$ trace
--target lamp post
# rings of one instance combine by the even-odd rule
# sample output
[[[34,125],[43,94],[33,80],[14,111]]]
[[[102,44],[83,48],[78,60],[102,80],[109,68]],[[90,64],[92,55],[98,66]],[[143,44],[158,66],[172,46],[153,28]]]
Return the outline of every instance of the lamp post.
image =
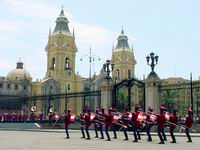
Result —
[[[113,70],[114,68],[114,64],[111,64],[111,61],[109,59],[105,61],[107,62],[103,64],[103,69],[105,73],[106,71],[106,77],[107,79],[111,79],[110,74]]]
[[[66,88],[65,100],[65,112],[66,110],[68,106],[68,104],[67,93],[67,89]]]
[[[196,115],[198,118],[199,113],[198,109],[199,105],[200,93],[198,88],[195,93],[196,101]]]
[[[192,73],[190,73],[190,87],[191,101],[191,108],[193,111],[193,90],[192,77]]]
[[[151,52],[150,55],[146,56],[147,66],[148,64],[151,68],[151,73],[155,73],[154,70],[155,66],[157,65],[159,56],[155,55],[155,53],[153,52]],[[150,64],[150,60],[151,58],[151,62]]]
[[[199,94],[198,92],[196,99],[196,114],[197,118],[199,114],[198,108],[199,104],[199,97],[200,99]]]
[[[89,59],[89,92],[91,92],[91,83],[92,85],[91,80],[91,66],[92,60],[94,63],[96,57],[99,61],[100,59],[101,58],[97,55],[92,55],[91,50],[91,46],[89,50],[89,55],[83,55],[80,60],[81,61],[83,61],[83,58],[86,57]],[[84,99],[84,108],[85,106],[85,97]],[[90,103],[91,101],[91,94],[90,96]]]

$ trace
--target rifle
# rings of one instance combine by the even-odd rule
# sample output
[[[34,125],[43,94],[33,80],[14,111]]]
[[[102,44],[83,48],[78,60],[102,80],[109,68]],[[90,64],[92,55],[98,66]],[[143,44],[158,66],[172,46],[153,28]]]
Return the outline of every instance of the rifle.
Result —
[[[61,118],[65,112],[65,109],[64,111],[61,115],[52,126],[51,129],[53,129],[53,128]]]
[[[173,123],[169,121],[166,121],[167,123],[178,126],[179,128],[180,126],[180,130],[179,133],[180,133],[182,129],[188,129],[192,131],[192,132],[196,132],[197,131],[191,128],[185,127],[187,126],[181,126],[183,125]]]

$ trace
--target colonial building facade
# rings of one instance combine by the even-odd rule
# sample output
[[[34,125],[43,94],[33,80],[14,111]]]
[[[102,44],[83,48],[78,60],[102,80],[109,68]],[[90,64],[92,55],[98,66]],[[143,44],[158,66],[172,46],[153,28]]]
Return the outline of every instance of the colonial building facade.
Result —
[[[36,106],[38,111],[42,111],[47,115],[49,107],[53,107],[56,112],[63,112],[67,106],[72,108],[73,112],[80,113],[83,106],[83,99],[78,97],[74,98],[73,97],[67,100],[63,97],[54,97],[51,95],[63,94],[76,93],[90,90],[94,91],[98,91],[102,90],[102,84],[106,76],[106,72],[102,68],[99,75],[95,75],[90,79],[83,78],[75,72],[75,68],[76,64],[75,60],[78,49],[76,45],[74,31],[71,32],[68,25],[69,22],[62,9],[56,20],[56,24],[53,31],[49,30],[48,41],[45,49],[47,56],[47,63],[46,74],[43,80],[37,81],[33,81],[31,76],[23,67],[23,63],[21,60],[17,62],[17,66],[15,70],[10,71],[6,77],[0,77],[0,109],[20,109],[25,106],[29,109],[33,106]],[[111,62],[114,66],[112,73],[112,84],[114,85],[121,82],[126,79],[135,78],[135,69],[136,61],[133,48],[130,48],[128,41],[128,37],[122,30],[117,39],[118,41],[116,47],[113,47]],[[174,96],[175,103],[184,103],[189,105],[188,99],[190,98],[188,90],[183,90]],[[132,107],[140,101],[141,90],[134,86],[131,90],[131,103]],[[96,106],[102,105],[101,102],[100,97],[94,97],[93,99],[87,98],[86,105],[95,109]],[[162,80],[161,86],[174,83],[176,84],[188,81],[181,78],[170,78]],[[126,86],[119,91],[118,99],[124,100],[122,103],[125,107],[128,93],[127,94]],[[165,100],[167,95],[162,91],[160,99]],[[44,96],[40,99],[33,99],[38,96]],[[32,97],[31,100],[24,99],[27,97]],[[194,91],[199,94],[199,89]],[[122,93],[120,98],[120,92]],[[199,98],[198,94],[197,98]],[[198,104],[197,109],[198,111]]]

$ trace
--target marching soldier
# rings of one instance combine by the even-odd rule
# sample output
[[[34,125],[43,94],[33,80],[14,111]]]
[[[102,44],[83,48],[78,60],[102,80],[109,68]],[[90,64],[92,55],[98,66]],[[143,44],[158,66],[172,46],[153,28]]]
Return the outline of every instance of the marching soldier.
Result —
[[[126,106],[125,111],[122,117],[123,125],[123,130],[125,138],[124,140],[129,140],[128,137],[127,133],[129,122],[129,118],[130,112],[128,112],[128,108]]]
[[[106,114],[105,119],[105,132],[107,137],[107,141],[111,141],[111,140],[108,130],[110,129],[108,128],[112,126],[112,108],[109,108],[108,110],[108,114]]]
[[[170,135],[172,139],[171,143],[176,143],[176,140],[174,134],[174,130],[176,127],[175,123],[176,125],[178,121],[178,118],[176,114],[177,110],[175,109],[173,109],[173,113],[169,118],[169,122],[171,123],[170,126]]]
[[[84,108],[83,107],[82,112],[80,115],[80,124],[82,136],[81,138],[85,138],[84,128],[85,124],[85,117],[86,109]]]
[[[148,138],[148,140],[146,141],[151,142],[152,141],[152,137],[151,136],[150,131],[153,125],[153,122],[151,118],[151,115],[154,115],[152,114],[153,112],[153,108],[151,108],[149,107],[146,118],[146,131]]]
[[[64,116],[65,127],[66,135],[67,135],[66,139],[69,139],[69,136],[68,127],[70,124],[71,113],[71,109],[69,107],[66,114],[66,109],[65,112],[65,118]]]
[[[160,109],[160,115],[157,116],[157,132],[160,139],[160,140],[159,144],[164,144],[164,140],[165,142],[167,140],[166,137],[166,136],[164,132],[164,128],[166,120],[165,115],[165,110],[166,110],[164,106],[161,106]]]
[[[105,112],[105,108],[103,106],[101,109],[101,112],[99,116],[99,120],[100,124],[99,122],[99,128],[101,136],[100,140],[101,139],[104,139],[103,128],[103,127],[105,120],[105,116],[106,116]]]
[[[112,128],[114,136],[113,139],[117,139],[116,128],[116,124],[114,123],[112,123]],[[117,109],[112,109],[111,107],[111,111],[113,111],[113,112],[112,119],[117,112]]]
[[[91,121],[91,109],[89,108],[88,107],[88,111],[85,115],[85,128],[87,136],[87,138],[85,139],[90,140],[90,136],[89,131],[88,131],[90,126],[92,122]]]
[[[135,112],[132,113],[132,119],[131,117],[132,122],[132,126],[133,130],[134,138],[133,142],[138,142],[138,141],[140,137],[139,136],[137,137],[139,125],[140,125],[137,119],[140,112],[139,111],[139,106],[136,106],[135,108]]]
[[[94,119],[94,124],[95,136],[96,134],[95,138],[98,138],[98,132],[99,118],[99,109],[100,108],[96,107],[96,113]]]
[[[190,137],[189,131],[192,126],[193,119],[192,112],[191,108],[189,108],[187,117],[186,118],[185,124],[186,128],[185,130],[187,138],[188,138],[188,141],[186,142],[192,142],[191,135]]]

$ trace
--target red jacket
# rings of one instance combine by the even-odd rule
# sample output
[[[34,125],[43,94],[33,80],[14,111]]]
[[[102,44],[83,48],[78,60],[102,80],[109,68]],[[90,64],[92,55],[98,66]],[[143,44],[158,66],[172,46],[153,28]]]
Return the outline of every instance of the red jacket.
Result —
[[[64,118],[65,124],[65,126],[69,126],[70,124],[70,122],[71,114],[66,114]]]
[[[178,120],[178,119],[177,115],[171,115],[169,119],[169,122],[174,123],[172,124],[170,124],[170,129],[175,129],[176,127],[176,125],[173,124],[176,124],[177,124]]]
[[[85,123],[85,113],[81,113],[80,116],[80,123],[83,127]]]
[[[129,121],[129,114],[131,113],[127,112],[125,113],[124,113],[122,118],[124,118],[123,123],[126,127],[128,127]]]
[[[139,111],[137,112],[132,113],[132,118],[131,119],[133,122],[133,126],[135,127],[139,127],[140,125],[140,123],[137,119],[140,112]]]
[[[113,119],[112,114],[106,114],[105,117],[105,125],[107,126],[111,126],[112,124],[112,117]]]
[[[164,128],[165,123],[166,121],[165,114],[159,114],[161,115],[157,116],[157,128],[160,129]]]
[[[192,127],[193,117],[191,116],[187,116],[186,118],[185,125],[186,127],[191,128]]]
[[[90,118],[91,114],[92,113],[86,113],[85,116],[85,124],[88,128],[91,124],[92,123]]]
[[[106,114],[104,113],[100,113],[99,115],[99,119],[98,117],[100,124],[100,125],[104,125],[105,123]]]

